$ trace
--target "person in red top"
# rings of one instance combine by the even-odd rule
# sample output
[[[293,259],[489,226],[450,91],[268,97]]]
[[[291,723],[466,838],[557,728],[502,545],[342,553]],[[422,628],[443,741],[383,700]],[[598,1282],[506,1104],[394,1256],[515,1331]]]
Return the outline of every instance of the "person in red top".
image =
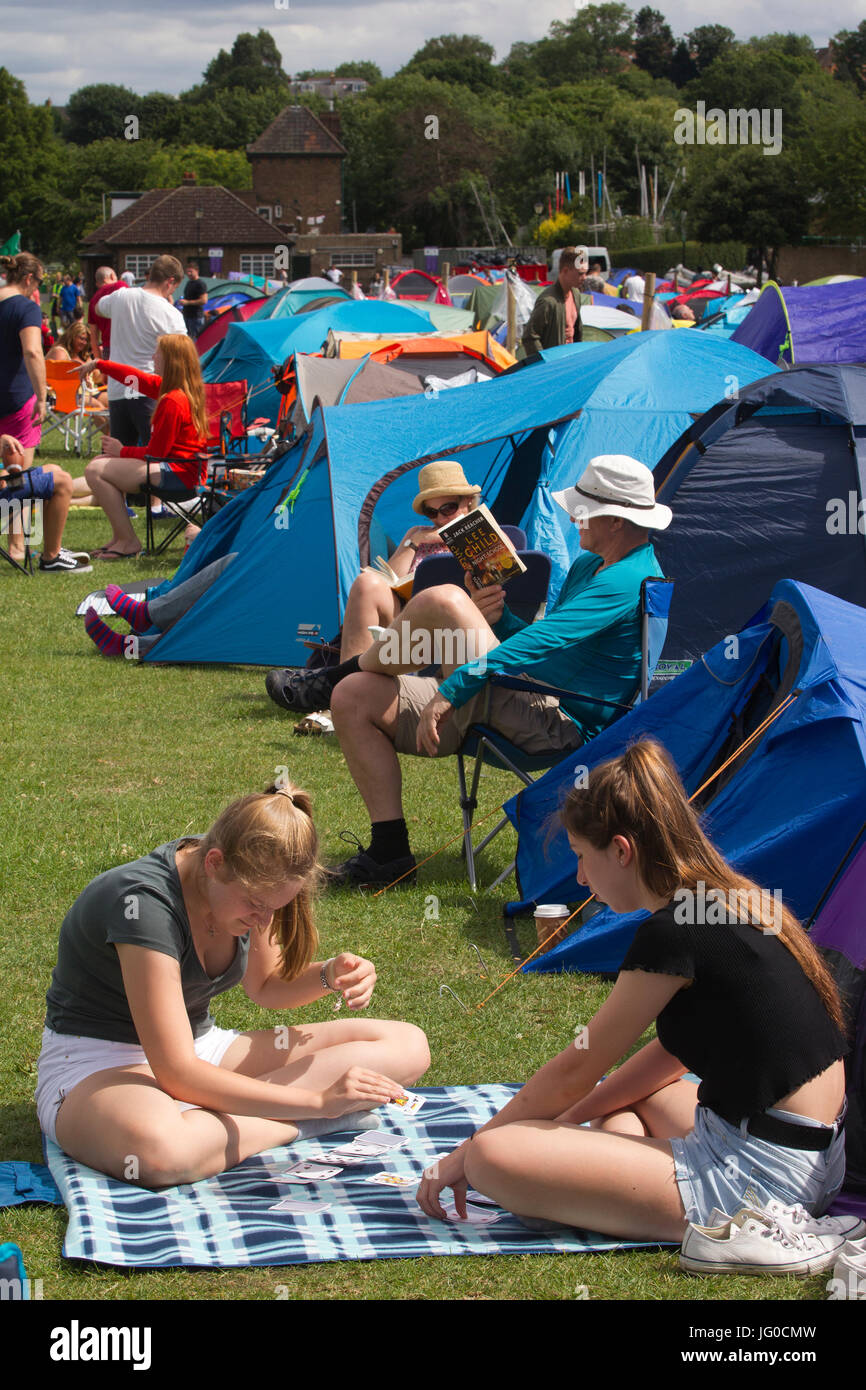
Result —
[[[110,354],[111,319],[99,312],[99,303],[104,297],[117,291],[128,288],[123,281],[119,280],[113,268],[106,266],[98,267],[95,276],[96,288],[88,304],[89,333],[93,356],[108,359]]]
[[[134,387],[137,392],[157,400],[149,441],[143,446],[124,445],[110,436],[103,436],[103,453],[88,464],[84,472],[92,494],[113,526],[110,542],[95,553],[95,558],[111,560],[139,555],[141,546],[127,514],[125,494],[137,492],[149,475],[151,486],[167,489],[193,488],[204,479],[203,455],[207,442],[205,395],[198,355],[192,340],[184,334],[160,335],[154,357],[155,373],[101,359],[73,369],[80,374],[95,370]],[[148,463],[145,458],[162,460]]]

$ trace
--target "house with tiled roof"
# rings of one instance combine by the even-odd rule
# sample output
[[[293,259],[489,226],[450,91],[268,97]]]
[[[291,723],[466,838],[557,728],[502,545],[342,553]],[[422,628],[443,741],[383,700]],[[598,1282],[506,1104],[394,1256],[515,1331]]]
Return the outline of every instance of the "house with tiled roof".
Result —
[[[145,277],[150,264],[158,255],[169,252],[184,262],[191,259],[198,262],[203,273],[226,274],[231,271],[261,274],[266,261],[271,270],[275,248],[281,236],[270,221],[256,213],[239,194],[220,186],[197,186],[194,174],[187,174],[180,188],[149,190],[83,239],[81,256],[84,272],[104,263],[113,264],[118,271],[130,270],[139,278]]]
[[[343,221],[342,185],[342,163],[348,153],[338,137],[339,115],[330,112],[318,117],[305,107],[291,106],[283,109],[246,152],[251,165],[255,206],[274,219],[291,224],[303,235],[315,230],[320,235],[341,232]]]
[[[141,279],[156,256],[165,253],[197,262],[203,274],[225,276],[233,272],[270,276],[284,267],[291,276],[320,274],[333,266],[360,273],[366,282],[374,273],[400,260],[403,242],[397,233],[349,233],[343,230],[342,163],[348,153],[339,138],[339,113],[327,112],[317,116],[302,106],[286,107],[247,149],[253,189],[232,191],[220,186],[198,186],[194,172],[185,175],[180,188],[151,190],[140,195],[122,194],[127,205],[83,239],[80,256],[88,293],[92,293],[94,269],[103,264],[112,265],[119,274],[128,269]]]

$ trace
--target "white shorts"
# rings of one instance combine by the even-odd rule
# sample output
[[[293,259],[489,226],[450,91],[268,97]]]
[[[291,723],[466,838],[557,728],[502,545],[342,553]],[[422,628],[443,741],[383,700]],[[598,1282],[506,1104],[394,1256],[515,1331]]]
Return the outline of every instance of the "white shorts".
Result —
[[[58,1110],[66,1095],[79,1083],[94,1073],[111,1068],[148,1064],[144,1050],[138,1045],[74,1035],[59,1034],[46,1027],[43,1031],[42,1047],[38,1064],[38,1079],[35,1098],[40,1127],[46,1136],[56,1142],[55,1122]],[[218,1066],[228,1049],[240,1033],[235,1030],[222,1029],[214,1024],[209,1030],[194,1040],[195,1053],[199,1059]],[[181,1110],[200,1108],[189,1103],[176,1102]]]

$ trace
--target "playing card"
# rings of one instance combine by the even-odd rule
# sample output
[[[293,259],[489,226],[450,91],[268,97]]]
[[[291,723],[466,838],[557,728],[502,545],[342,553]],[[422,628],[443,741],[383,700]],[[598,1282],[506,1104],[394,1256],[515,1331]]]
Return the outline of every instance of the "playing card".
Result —
[[[466,1218],[461,1217],[454,1206],[442,1203],[446,1218],[450,1221],[481,1226],[492,1224],[502,1218],[506,1213],[501,1210],[467,1205],[467,1214]]]
[[[341,1166],[332,1166],[322,1163],[311,1161],[302,1161],[285,1170],[284,1177],[286,1181],[320,1181],[334,1177],[342,1171]]]
[[[413,1187],[417,1186],[417,1178],[384,1172],[380,1172],[364,1179],[365,1182],[393,1187],[402,1188]]]
[[[370,1147],[375,1146],[383,1149],[398,1148],[405,1145],[406,1139],[400,1135],[377,1131],[362,1132],[353,1142],[352,1147]]]
[[[374,1158],[381,1158],[381,1151],[376,1150],[371,1152],[357,1150],[351,1147],[341,1149],[334,1149],[329,1152],[329,1158],[345,1167],[358,1166],[369,1163]]]
[[[425,1097],[407,1091],[404,1096],[400,1097],[389,1103],[398,1107],[407,1115],[414,1115],[421,1109],[425,1102]]]
[[[272,1211],[283,1211],[301,1214],[307,1214],[327,1209],[332,1205],[325,1201],[310,1199],[296,1199],[287,1197],[282,1199],[268,1209]]]

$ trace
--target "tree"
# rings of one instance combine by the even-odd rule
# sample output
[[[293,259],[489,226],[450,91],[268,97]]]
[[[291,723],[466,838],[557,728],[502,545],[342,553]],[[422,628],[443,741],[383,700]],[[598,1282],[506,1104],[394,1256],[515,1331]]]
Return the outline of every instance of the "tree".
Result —
[[[855,31],[842,30],[831,39],[831,45],[836,64],[836,75],[842,80],[853,83],[861,94],[866,92],[866,20],[863,20]]]
[[[334,71],[336,77],[363,80],[371,85],[382,80],[382,71],[375,62],[366,61],[358,61],[346,62],[337,66]]]
[[[695,75],[700,74],[718,58],[729,53],[736,45],[735,35],[731,29],[719,24],[710,24],[697,27],[686,35],[688,50],[695,67]]]
[[[808,188],[800,165],[794,156],[786,151],[777,156],[765,157],[761,149],[752,145],[731,147],[723,153],[716,149],[704,149],[693,159],[689,169],[686,206],[691,234],[704,241],[737,240],[757,248],[761,259],[767,261],[770,277],[775,278],[779,249],[806,234],[809,224]]]
[[[51,111],[48,107],[30,105],[24,84],[4,68],[0,66],[0,147],[3,151],[0,170],[0,244],[18,229],[22,235],[22,248],[46,257],[55,253],[64,218],[64,209],[56,191],[56,181],[61,165],[62,146],[54,134]]]
[[[634,45],[635,61],[638,67],[646,71],[654,78],[666,77],[670,74],[674,49],[674,40],[672,31],[661,13],[645,5],[635,16],[635,41]]]
[[[628,69],[633,42],[632,13],[625,4],[608,3],[587,6],[568,22],[554,21],[550,27],[549,36],[535,45],[535,64],[540,75],[550,83],[570,82],[599,75],[615,74]]]
[[[430,40],[411,58],[402,71],[416,73],[430,80],[452,85],[460,84],[482,93],[501,84],[502,72],[492,64],[494,48],[475,35],[445,35]]]
[[[142,99],[129,88],[114,84],[91,84],[77,90],[70,97],[66,107],[67,120],[64,129],[65,137],[74,144],[83,145],[105,138],[122,138],[125,124],[130,115],[140,118]]]
[[[291,85],[282,68],[282,58],[271,33],[261,28],[257,34],[243,33],[237,36],[230,52],[221,49],[205,70],[203,85],[207,89],[243,88],[250,93],[277,88],[286,93]]]
[[[488,64],[492,63],[494,55],[494,48],[477,35],[462,35],[448,34],[429,39],[412,57],[403,70],[416,68],[430,61],[454,61],[459,62],[479,60]]]

